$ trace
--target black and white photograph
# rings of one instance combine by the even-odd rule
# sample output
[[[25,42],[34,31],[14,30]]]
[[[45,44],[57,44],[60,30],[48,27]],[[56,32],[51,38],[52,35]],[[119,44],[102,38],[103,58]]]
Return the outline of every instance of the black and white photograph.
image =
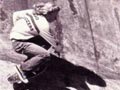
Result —
[[[0,90],[120,90],[120,7],[120,0],[0,0]]]

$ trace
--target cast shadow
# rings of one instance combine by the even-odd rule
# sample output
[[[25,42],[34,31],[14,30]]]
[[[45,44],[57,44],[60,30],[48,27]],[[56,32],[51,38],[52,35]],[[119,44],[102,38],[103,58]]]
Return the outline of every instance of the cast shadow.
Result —
[[[43,66],[47,67],[47,68],[36,76],[30,79],[28,84],[22,84],[24,83],[19,84],[15,83],[14,86],[13,84],[14,90],[71,90],[66,88],[67,87],[73,87],[77,89],[78,90],[89,90],[91,89],[87,86],[86,81],[91,84],[96,85],[102,87],[106,87],[106,82],[99,76],[93,72],[81,66],[76,66],[72,64],[64,59],[58,58],[54,56],[51,56],[51,60],[50,61],[45,63]]]

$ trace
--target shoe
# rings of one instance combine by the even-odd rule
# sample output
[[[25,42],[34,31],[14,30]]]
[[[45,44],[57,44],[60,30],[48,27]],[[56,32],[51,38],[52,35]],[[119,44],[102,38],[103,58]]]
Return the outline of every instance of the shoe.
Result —
[[[16,72],[18,75],[20,79],[23,83],[28,83],[29,82],[24,72],[21,70],[19,65],[17,65],[15,66]]]
[[[8,76],[7,80],[12,84],[15,83],[21,83],[22,82],[19,77],[17,73],[15,73],[13,74]]]

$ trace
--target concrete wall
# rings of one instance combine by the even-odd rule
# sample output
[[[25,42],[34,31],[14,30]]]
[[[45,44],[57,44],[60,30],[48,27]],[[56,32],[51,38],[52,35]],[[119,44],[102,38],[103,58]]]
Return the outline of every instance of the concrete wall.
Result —
[[[119,72],[120,64],[120,53],[119,55],[120,47],[119,48],[120,42],[120,16],[119,11],[120,1],[118,0],[108,0],[104,1],[98,0],[60,0],[61,1],[56,1],[56,2],[61,8],[59,15],[60,24],[62,29],[62,42],[64,47],[63,50],[63,54],[65,58],[76,64],[84,66],[95,71],[103,76],[107,77],[108,78],[119,78],[119,76],[120,70]]]

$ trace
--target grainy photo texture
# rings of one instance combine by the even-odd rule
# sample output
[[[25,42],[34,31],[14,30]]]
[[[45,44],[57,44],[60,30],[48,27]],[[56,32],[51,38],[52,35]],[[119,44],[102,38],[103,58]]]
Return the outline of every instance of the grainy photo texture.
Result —
[[[120,0],[0,0],[0,90],[120,90],[120,29]]]

